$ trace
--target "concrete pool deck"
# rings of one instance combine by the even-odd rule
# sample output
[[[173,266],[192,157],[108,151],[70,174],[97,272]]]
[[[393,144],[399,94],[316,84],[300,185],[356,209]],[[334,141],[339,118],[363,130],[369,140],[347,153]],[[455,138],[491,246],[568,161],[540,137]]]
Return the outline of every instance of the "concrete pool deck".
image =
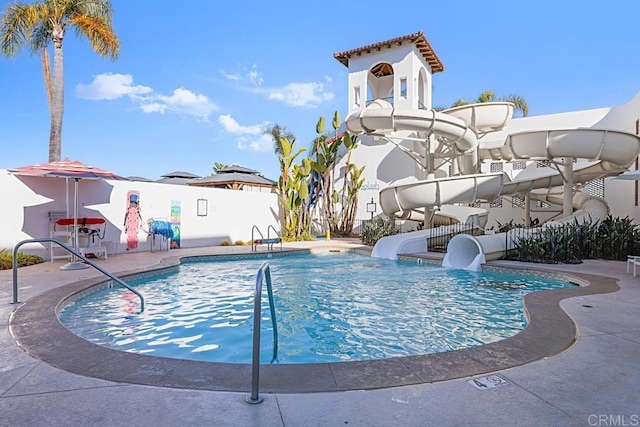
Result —
[[[506,355],[499,349],[502,342],[481,349],[496,362],[522,357],[509,365],[485,366],[477,372],[496,372],[508,382],[504,386],[483,390],[472,387],[463,371],[459,379],[444,380],[440,369],[452,362],[437,358],[440,363],[417,363],[406,371],[397,372],[398,365],[386,363],[389,369],[363,369],[342,376],[328,370],[290,374],[302,384],[335,383],[340,379],[354,381],[347,391],[317,392],[328,388],[284,389],[277,386],[288,379],[277,371],[270,376],[264,365],[261,371],[261,394],[265,401],[257,406],[245,403],[250,387],[242,391],[212,391],[196,385],[173,384],[159,374],[158,363],[137,366],[125,357],[115,364],[104,364],[97,375],[90,348],[64,355],[66,341],[42,324],[29,334],[29,322],[12,324],[12,331],[23,337],[39,337],[40,343],[23,343],[27,349],[58,366],[65,363],[64,370],[31,356],[16,344],[9,330],[10,316],[21,304],[13,305],[11,271],[0,271],[0,426],[45,425],[205,425],[326,426],[465,425],[611,425],[614,421],[640,424],[640,279],[625,273],[625,262],[591,260],[579,265],[526,265],[533,268],[574,273],[603,284],[602,292],[615,290],[614,281],[590,276],[597,275],[616,279],[620,290],[611,293],[592,295],[563,294],[560,305],[577,325],[577,341],[565,350],[573,339],[562,327],[547,328],[548,339],[541,339]],[[70,283],[94,280],[101,275],[96,270],[60,271],[61,262],[47,263],[19,269],[20,302],[46,301],[45,294],[52,296],[48,303],[60,301],[60,292]],[[112,272],[131,272],[161,264],[169,257],[197,254],[225,254],[250,251],[249,247],[213,247],[154,253],[136,253],[111,256],[98,264]],[[552,355],[530,363],[531,357],[550,345],[555,346]],[[327,246],[326,241],[285,245],[289,247]],[[539,319],[541,328],[554,314],[543,311]],[[250,384],[250,370],[245,368],[247,378],[238,379],[239,387]],[[357,244],[332,241],[331,245],[354,248]],[[137,377],[155,385],[129,384]],[[501,261],[491,265],[518,266],[523,264]],[[31,305],[35,317],[44,306]],[[476,356],[468,358],[478,364],[487,361]],[[430,377],[425,366],[442,376]]]

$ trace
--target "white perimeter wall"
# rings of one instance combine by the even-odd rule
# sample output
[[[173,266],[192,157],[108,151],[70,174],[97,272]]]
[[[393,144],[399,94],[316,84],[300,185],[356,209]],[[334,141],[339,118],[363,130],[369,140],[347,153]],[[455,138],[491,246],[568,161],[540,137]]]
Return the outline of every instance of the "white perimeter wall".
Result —
[[[151,218],[170,220],[172,201],[179,201],[181,205],[181,247],[191,247],[217,245],[226,240],[232,242],[251,239],[252,226],[256,225],[266,234],[267,227],[271,225],[280,231],[277,195],[270,193],[207,188],[167,184],[126,181],[79,180],[79,217],[104,217],[107,222],[105,241],[117,242],[114,249],[121,254],[125,249],[124,218],[127,206],[126,194],[129,190],[140,191],[140,207],[144,224]],[[19,177],[10,174],[4,169],[0,169],[0,198],[3,206],[0,210],[0,249],[12,250],[16,243],[24,239],[48,237],[52,226],[48,218],[48,211],[66,211],[66,180],[61,178]],[[48,258],[48,251],[43,244],[27,244],[20,250]],[[141,230],[138,235],[140,244],[136,251],[150,251],[150,245],[147,241],[147,234]],[[208,200],[207,216],[197,216],[197,199]],[[73,216],[73,180],[69,180],[69,216]]]

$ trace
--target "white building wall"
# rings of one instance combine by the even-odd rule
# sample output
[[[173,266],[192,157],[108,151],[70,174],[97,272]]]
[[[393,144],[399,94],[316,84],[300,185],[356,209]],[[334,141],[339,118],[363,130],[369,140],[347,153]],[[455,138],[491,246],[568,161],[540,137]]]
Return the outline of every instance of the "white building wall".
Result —
[[[179,201],[181,206],[181,248],[216,245],[226,240],[232,242],[251,239],[252,226],[257,225],[264,233],[270,224],[279,231],[279,211],[277,195],[273,193],[219,189],[167,184],[127,181],[79,180],[79,217],[103,217],[108,222],[104,241],[116,242],[114,249],[120,253],[126,250],[126,238],[124,231],[124,218],[127,205],[126,197],[128,190],[140,191],[140,208],[144,224],[152,218],[170,221],[172,201]],[[17,177],[0,168],[0,198],[5,201],[0,212],[0,249],[12,250],[16,243],[25,239],[48,237],[52,226],[48,218],[48,212],[66,212],[65,178]],[[43,244],[30,244],[22,247],[25,252],[47,257],[48,251]],[[137,236],[140,243],[137,252],[151,249],[146,234],[142,229]],[[208,207],[206,216],[197,216],[197,199],[206,199]],[[69,217],[73,216],[73,180],[68,183],[70,196]]]

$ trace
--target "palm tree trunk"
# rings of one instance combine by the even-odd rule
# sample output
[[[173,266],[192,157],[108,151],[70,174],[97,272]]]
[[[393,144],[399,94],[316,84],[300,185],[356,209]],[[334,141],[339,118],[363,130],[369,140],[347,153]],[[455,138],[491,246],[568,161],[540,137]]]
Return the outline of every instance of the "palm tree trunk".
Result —
[[[58,40],[54,40],[54,62],[52,82],[52,97],[50,113],[51,121],[49,145],[49,162],[57,161],[61,160],[61,139],[64,104],[64,88],[63,65],[63,61],[62,38]]]

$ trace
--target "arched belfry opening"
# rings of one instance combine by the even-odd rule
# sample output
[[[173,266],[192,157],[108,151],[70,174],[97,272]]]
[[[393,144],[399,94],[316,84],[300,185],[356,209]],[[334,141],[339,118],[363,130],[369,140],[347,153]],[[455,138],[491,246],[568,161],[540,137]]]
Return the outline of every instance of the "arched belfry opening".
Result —
[[[334,57],[349,69],[349,113],[363,109],[371,101],[375,99],[385,99],[398,108],[431,108],[432,74],[445,70],[443,65],[421,30],[415,33],[342,52],[334,53]]]
[[[393,65],[388,62],[381,62],[372,66],[369,71],[367,78],[367,83],[368,89],[366,102],[367,104],[376,99],[385,99],[393,104],[394,75],[394,70]]]

